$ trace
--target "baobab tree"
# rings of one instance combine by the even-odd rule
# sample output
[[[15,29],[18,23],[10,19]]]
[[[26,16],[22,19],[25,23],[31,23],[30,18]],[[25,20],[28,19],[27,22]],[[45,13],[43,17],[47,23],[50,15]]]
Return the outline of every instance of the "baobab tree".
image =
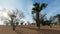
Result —
[[[35,16],[37,16],[35,18],[37,19],[34,19],[36,22],[38,28],[40,29],[40,23],[39,14],[41,11],[42,10],[45,8],[46,8],[47,4],[45,3],[39,4],[41,3],[34,3],[33,5],[34,7],[32,9],[32,14],[36,14]],[[34,16],[35,15],[33,15],[33,16]]]

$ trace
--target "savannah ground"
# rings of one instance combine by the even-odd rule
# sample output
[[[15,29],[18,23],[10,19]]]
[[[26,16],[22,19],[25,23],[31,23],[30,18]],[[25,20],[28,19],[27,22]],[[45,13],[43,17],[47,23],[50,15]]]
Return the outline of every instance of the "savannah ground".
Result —
[[[52,28],[51,28],[48,26],[41,26],[41,29],[39,31],[36,26],[32,25],[30,26],[25,25],[17,26],[15,31],[13,31],[11,26],[6,26],[0,25],[0,34],[60,34],[60,26],[52,26]]]

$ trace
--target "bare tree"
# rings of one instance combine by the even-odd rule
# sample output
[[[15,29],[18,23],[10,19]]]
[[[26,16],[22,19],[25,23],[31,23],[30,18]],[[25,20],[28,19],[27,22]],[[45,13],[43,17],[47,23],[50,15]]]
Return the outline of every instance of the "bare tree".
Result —
[[[18,26],[17,21],[19,24],[20,19],[22,19],[24,17],[23,12],[19,11],[21,10],[15,9],[17,10],[12,10],[12,14],[9,14],[9,15],[11,19],[10,24],[11,22],[11,25],[13,28],[14,31],[16,27],[17,24]],[[15,26],[15,24],[16,24],[16,25]]]

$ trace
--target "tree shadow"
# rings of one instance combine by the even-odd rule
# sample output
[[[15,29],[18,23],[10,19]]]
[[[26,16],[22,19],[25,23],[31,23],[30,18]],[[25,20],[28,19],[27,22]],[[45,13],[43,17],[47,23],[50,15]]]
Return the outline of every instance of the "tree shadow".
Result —
[[[50,29],[42,29],[38,32],[43,32],[45,34],[60,34],[60,30],[56,30]]]
[[[19,30],[15,30],[16,33],[19,34],[24,34],[21,32],[19,32]]]
[[[37,31],[38,33],[38,34],[42,33],[43,34],[60,34],[60,30],[56,30],[50,29],[39,29],[35,28],[25,27],[21,27],[24,28]]]

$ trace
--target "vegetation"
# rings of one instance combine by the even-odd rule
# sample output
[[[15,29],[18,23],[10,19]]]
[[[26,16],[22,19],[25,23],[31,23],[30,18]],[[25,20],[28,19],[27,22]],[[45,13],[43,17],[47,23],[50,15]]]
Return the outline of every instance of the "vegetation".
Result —
[[[19,22],[16,22],[16,26],[18,26]]]
[[[19,24],[23,25],[24,21],[20,21],[22,22]]]
[[[32,8],[32,14],[36,14],[35,16],[36,16],[34,19],[36,22],[38,28],[40,29],[40,23],[39,14],[41,11],[42,10],[45,8],[46,8],[47,4],[46,3],[42,3],[40,6],[40,3],[35,3],[33,4],[34,8]],[[34,16],[35,15],[33,15],[33,16]]]
[[[14,14],[9,14],[9,15],[11,19],[10,24],[11,22],[11,25],[13,28],[14,31],[16,27],[19,23],[20,19],[22,19],[24,16],[22,12],[21,12],[17,9],[12,13]],[[16,22],[16,26],[15,24]]]
[[[28,25],[30,25],[30,23],[31,22],[27,21]]]
[[[57,15],[53,17],[58,18],[58,25],[60,25],[60,14],[57,14]]]
[[[45,26],[46,25],[50,26],[50,29],[53,25],[57,25],[57,23],[60,25],[60,18],[60,14],[58,14],[54,16],[50,16],[50,18],[48,20],[46,16],[48,14],[41,14],[41,11],[48,6],[47,5],[46,3],[39,4],[41,3],[34,3],[33,5],[34,7],[32,9],[32,14],[33,18],[36,23],[31,23],[28,21],[27,20],[27,24],[25,22],[25,26],[26,25],[28,24],[28,25],[35,25],[39,28],[37,29],[40,29],[40,25]],[[14,31],[17,25],[18,27],[19,23],[22,25],[24,24],[24,21],[20,21],[23,17],[24,19],[24,13],[17,9],[16,10],[12,10],[12,12],[9,10],[8,16],[10,17],[10,21],[9,19],[5,19],[4,21],[7,27],[9,25],[9,23],[12,27]],[[57,19],[55,18],[58,18],[58,21],[56,21]],[[58,22],[59,22],[59,23],[58,23]]]

